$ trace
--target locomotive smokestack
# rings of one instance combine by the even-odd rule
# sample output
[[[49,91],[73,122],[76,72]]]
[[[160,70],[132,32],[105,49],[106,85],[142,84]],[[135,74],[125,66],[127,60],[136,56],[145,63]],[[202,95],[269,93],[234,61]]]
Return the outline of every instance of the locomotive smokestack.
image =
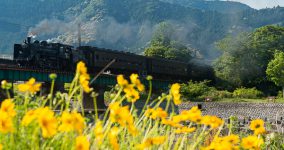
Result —
[[[81,47],[81,25],[82,24],[78,23],[78,46]]]
[[[27,37],[27,43],[30,44],[31,42],[31,38],[33,37]]]

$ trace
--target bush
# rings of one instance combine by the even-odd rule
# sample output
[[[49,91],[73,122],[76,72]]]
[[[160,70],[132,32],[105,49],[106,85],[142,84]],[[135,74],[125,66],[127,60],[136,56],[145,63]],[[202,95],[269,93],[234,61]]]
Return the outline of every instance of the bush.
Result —
[[[209,93],[208,97],[212,98],[214,100],[219,100],[225,98],[232,98],[233,97],[233,93],[230,92],[226,90],[223,91],[213,90]]]
[[[209,93],[216,90],[216,89],[207,85],[210,82],[205,80],[206,81],[198,82],[190,81],[186,84],[182,84],[181,87],[181,93],[185,99],[186,98],[188,100],[195,100],[193,101],[200,100],[204,100],[204,98],[208,97]]]
[[[206,81],[206,80],[202,82],[198,82],[190,81],[186,84],[182,84],[181,88],[181,92],[184,98],[188,100],[198,101],[202,101],[206,99],[204,98],[210,98],[213,100],[218,100],[224,98],[232,98],[233,96],[234,95],[230,92],[225,90],[223,91],[218,91],[216,88],[208,86],[209,81]]]
[[[245,88],[241,87],[243,88],[237,88],[233,93],[233,97],[238,98],[249,98],[253,99],[262,97],[263,95],[263,93],[255,88]]]

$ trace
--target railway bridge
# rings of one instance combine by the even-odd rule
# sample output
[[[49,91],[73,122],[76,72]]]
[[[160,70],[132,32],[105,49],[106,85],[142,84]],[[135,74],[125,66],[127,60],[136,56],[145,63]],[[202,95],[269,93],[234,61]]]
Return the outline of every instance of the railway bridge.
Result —
[[[17,65],[13,64],[13,60],[8,60],[0,59],[0,81],[5,80],[6,80],[12,83],[16,83],[20,81],[26,81],[33,77],[35,78],[37,82],[42,82],[43,84],[43,88],[42,86],[43,91],[49,92],[48,91],[50,87],[51,80],[48,76],[52,73],[56,73],[57,75],[55,86],[56,91],[57,90],[64,91],[64,84],[67,83],[71,83],[74,77],[75,73],[76,72],[65,72],[58,70],[47,70],[32,68],[28,68],[18,67]],[[116,83],[116,75],[104,74],[102,74],[97,78],[92,86],[97,93],[99,93],[98,100],[102,102],[104,102],[104,92],[110,88],[108,87],[114,86]],[[171,81],[165,80],[159,80],[155,79],[151,82],[153,83],[153,88],[156,89],[167,89],[169,84],[171,83]],[[90,109],[95,107],[93,107],[93,102],[94,101],[86,99],[88,100],[84,100],[84,104],[88,110],[89,107]],[[105,107],[104,103],[98,104],[99,109],[100,108],[104,108]],[[142,78],[142,81],[147,87],[148,83],[145,79],[143,80]],[[97,74],[90,74],[91,78],[96,76],[95,75]]]

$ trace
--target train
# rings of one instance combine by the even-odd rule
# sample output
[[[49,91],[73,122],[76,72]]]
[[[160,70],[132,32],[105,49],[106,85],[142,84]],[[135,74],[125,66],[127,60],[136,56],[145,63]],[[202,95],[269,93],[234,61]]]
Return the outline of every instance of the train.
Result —
[[[108,73],[129,75],[132,73],[136,73],[143,77],[150,75],[157,79],[172,80],[182,81],[191,80],[203,80],[205,79],[213,81],[214,79],[214,72],[211,66],[192,63],[188,63],[172,60],[160,58],[142,56],[133,53],[90,46],[80,46],[76,48],[72,46],[59,43],[50,43],[46,41],[37,41],[39,40],[32,41],[32,37],[27,37],[22,44],[14,44],[14,61],[21,67],[30,67],[42,69],[59,70],[68,72],[75,71],[76,62],[84,61],[88,68],[89,73],[96,73],[103,69],[108,63],[114,60],[114,63],[107,68]]]

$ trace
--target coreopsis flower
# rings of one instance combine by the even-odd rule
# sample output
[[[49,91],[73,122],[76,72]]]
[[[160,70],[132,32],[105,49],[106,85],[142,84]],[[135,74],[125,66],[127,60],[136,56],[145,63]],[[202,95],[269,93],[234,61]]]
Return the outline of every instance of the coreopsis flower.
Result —
[[[73,120],[74,124],[74,128],[77,132],[81,134],[83,131],[85,127],[86,126],[84,117],[79,113],[75,112],[73,112],[71,113]]]
[[[79,80],[80,84],[83,88],[83,90],[87,93],[88,93],[92,90],[89,86],[89,84],[90,76],[87,74],[82,74],[81,76],[80,74]]]
[[[188,120],[194,122],[198,124],[201,123],[202,118],[202,114],[201,110],[199,110],[197,106],[192,107],[190,110],[186,110],[182,111],[180,115],[183,116],[183,117],[185,120],[183,121]]]
[[[120,103],[119,102],[115,102],[111,104],[110,103],[109,109],[110,107],[110,119],[112,122],[116,122],[120,124],[122,127],[126,127],[131,134],[133,135],[137,135],[138,131],[134,125],[134,121],[133,117],[130,112],[128,106],[120,107]]]
[[[87,69],[84,62],[81,61],[77,63],[77,65],[76,72],[80,74],[87,74]]]
[[[203,150],[237,150],[240,148],[237,146],[233,145],[230,143],[226,141],[222,140],[218,140],[220,139],[216,140],[212,142],[211,143],[208,147],[202,148],[200,149]]]
[[[140,97],[139,93],[136,89],[135,91],[134,85],[126,85],[124,89],[124,91],[126,95],[127,100],[131,102],[136,102]]]
[[[264,127],[264,121],[261,119],[258,119],[251,121],[250,125],[250,129],[253,130],[255,135],[257,135],[265,133],[266,131]]]
[[[103,135],[104,137],[103,130],[102,122],[99,120],[100,121],[96,121],[96,124],[93,130],[95,137],[96,142],[100,145],[101,143],[102,145],[103,139]]]
[[[112,127],[108,135],[109,141],[112,146],[113,149],[115,150],[119,150],[119,146],[117,136],[119,133],[120,132],[118,128],[117,127],[113,127],[113,129]]]
[[[62,123],[61,124],[58,129],[60,131],[65,132],[69,132],[74,130],[74,121],[73,117],[69,112],[65,111],[62,113],[62,115],[60,119]]]
[[[129,132],[132,136],[136,136],[139,132],[137,128],[135,126],[133,122],[129,122],[129,125],[128,123],[127,128]]]
[[[122,76],[124,75],[118,75],[117,78],[117,83],[122,87],[126,86],[127,84],[128,86],[128,81]]]
[[[41,110],[38,115],[37,119],[42,131],[42,136],[45,138],[49,138],[53,136],[57,133],[57,120],[54,116],[54,112],[47,107],[46,107],[42,109]]]
[[[0,112],[0,132],[5,134],[6,133],[10,133],[14,131],[12,130],[14,130],[12,117],[8,115],[8,113],[1,111]]]
[[[181,94],[179,93],[180,91],[180,85],[177,83],[176,83],[172,85],[170,91],[171,96],[172,94],[174,104],[177,105],[181,104],[181,100],[180,97],[181,99]]]
[[[261,145],[264,143],[264,142],[262,138],[258,138],[257,136],[249,136],[242,139],[242,145],[244,149],[255,150],[260,150]]]
[[[178,128],[181,128],[183,126],[177,122],[176,122],[172,120],[162,119],[162,124],[167,125]]]
[[[168,113],[161,108],[160,107],[156,109],[150,109],[152,108],[147,109],[145,113],[146,116],[152,118],[150,119],[154,119],[154,120],[158,118],[165,119],[168,115]]]
[[[140,144],[136,147],[139,149],[145,149],[155,145],[159,145],[163,144],[166,140],[166,136],[157,136],[159,137],[154,137],[148,138],[141,144]]]
[[[89,150],[90,148],[90,144],[86,136],[79,136],[77,137],[76,138],[76,142],[75,149],[78,150]]]
[[[24,116],[21,123],[23,126],[27,126],[28,125],[38,117],[38,112],[39,114],[38,110],[41,108],[34,110],[29,110]]]
[[[227,136],[226,136],[222,138],[223,140],[228,142],[234,145],[235,145],[239,144],[240,140],[239,136],[237,135],[232,134]]]
[[[89,93],[92,91],[92,88],[89,87],[89,83],[90,77],[88,73],[87,74],[87,69],[84,62],[80,61],[77,65],[77,69],[76,72],[80,75],[79,78],[79,82],[82,87],[84,91],[84,92]]]
[[[16,115],[16,111],[14,109],[15,105],[12,101],[11,99],[6,99],[2,102],[1,107],[1,111],[7,113],[9,116],[14,117]]]
[[[134,84],[140,92],[144,91],[145,89],[145,87],[138,78],[138,74],[131,74],[130,79],[132,84]]]
[[[202,118],[202,122],[201,120],[202,124],[203,124],[211,127],[212,129],[220,127],[224,122],[223,120],[215,116],[210,116],[206,115],[208,116],[203,116]]]
[[[19,91],[22,92],[28,92],[32,94],[34,94],[39,91],[40,91],[41,85],[41,83],[36,83],[36,80],[33,78],[29,79],[26,83],[22,84],[19,84],[18,87]]]
[[[184,133],[191,133],[195,131],[197,129],[194,127],[189,128],[187,127],[183,127],[178,129],[177,130],[176,128],[175,133],[179,134]]]

